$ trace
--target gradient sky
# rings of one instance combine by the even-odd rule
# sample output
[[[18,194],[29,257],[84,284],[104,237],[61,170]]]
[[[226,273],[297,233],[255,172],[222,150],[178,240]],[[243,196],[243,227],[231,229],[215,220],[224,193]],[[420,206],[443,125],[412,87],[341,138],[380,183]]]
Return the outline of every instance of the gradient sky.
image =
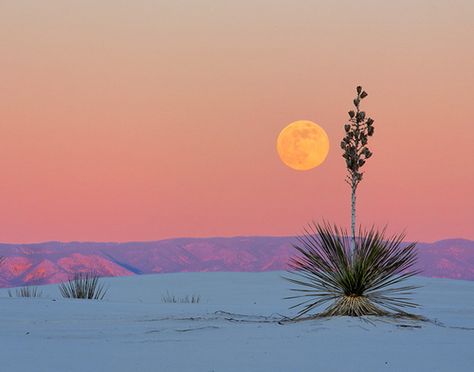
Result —
[[[368,161],[358,195],[358,218],[363,225],[388,225],[391,232],[405,229],[409,239],[428,241],[454,237],[474,238],[474,1],[284,1],[280,0],[202,1],[97,1],[5,0],[0,2],[0,242],[17,242],[89,240],[102,241],[150,240],[181,236],[298,235],[307,221],[325,219],[348,227],[350,223],[350,189],[344,182],[345,166],[339,144],[356,85],[361,83],[369,94],[362,107],[375,119],[376,134],[370,140],[374,156]],[[308,172],[297,172],[283,165],[276,152],[276,139],[281,128],[298,119],[310,119],[326,129],[332,145],[325,164]]]

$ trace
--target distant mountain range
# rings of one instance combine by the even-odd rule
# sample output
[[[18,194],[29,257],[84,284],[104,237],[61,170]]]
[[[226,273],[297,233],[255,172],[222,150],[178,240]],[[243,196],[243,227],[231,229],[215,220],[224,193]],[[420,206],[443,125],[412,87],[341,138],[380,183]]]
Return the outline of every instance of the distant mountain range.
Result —
[[[260,271],[285,270],[290,256],[294,255],[295,251],[291,244],[295,242],[295,237],[231,237],[229,238],[180,238],[149,242],[107,243],[79,242],[49,242],[33,244],[0,244],[0,256],[5,256],[5,261],[0,267],[0,287],[44,284],[65,281],[78,271],[93,271],[103,276],[120,276],[157,273],[201,271]],[[430,243],[421,243],[417,245],[419,253],[418,268],[422,270],[424,276],[474,280],[474,241],[459,239],[451,239]]]

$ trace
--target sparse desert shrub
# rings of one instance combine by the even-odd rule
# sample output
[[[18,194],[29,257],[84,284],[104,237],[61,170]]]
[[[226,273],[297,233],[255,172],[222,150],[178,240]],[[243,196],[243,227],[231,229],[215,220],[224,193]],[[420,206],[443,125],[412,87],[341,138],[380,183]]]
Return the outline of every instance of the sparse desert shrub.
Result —
[[[73,278],[68,281],[64,283],[59,283],[59,288],[61,295],[65,298],[88,299],[98,300],[102,300],[107,292],[103,284],[99,283],[100,279],[98,275],[92,272],[83,272],[79,273],[76,273]]]
[[[161,299],[163,303],[199,303],[200,301],[200,296],[198,295],[187,295],[183,297],[175,297],[177,296],[171,294],[167,291],[166,295],[163,295]]]
[[[290,260],[291,273],[297,278],[286,278],[300,287],[291,290],[301,293],[287,299],[299,298],[303,301],[291,307],[300,309],[297,318],[323,305],[328,305],[318,316],[337,316],[390,315],[408,315],[402,308],[418,306],[409,299],[411,292],[417,286],[407,285],[398,286],[399,283],[410,277],[420,273],[412,268],[416,260],[415,243],[402,245],[403,235],[397,235],[387,239],[384,235],[384,231],[370,230],[360,230],[359,236],[355,241],[353,260],[351,258],[351,249],[352,237],[348,237],[347,233],[326,223],[318,224],[312,223],[294,246],[300,254]]]
[[[34,298],[43,297],[43,292],[36,287],[25,286],[25,287],[20,288],[15,290],[15,293],[8,289],[8,293],[9,297],[29,297]]]

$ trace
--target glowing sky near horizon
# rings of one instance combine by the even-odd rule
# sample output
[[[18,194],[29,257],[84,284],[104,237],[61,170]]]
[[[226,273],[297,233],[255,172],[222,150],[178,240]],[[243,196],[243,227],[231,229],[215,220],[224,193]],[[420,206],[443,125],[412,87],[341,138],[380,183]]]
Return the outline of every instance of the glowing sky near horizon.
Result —
[[[358,190],[358,219],[364,225],[388,226],[390,231],[406,230],[408,239],[427,241],[453,237],[474,238],[474,136],[473,113],[474,85],[474,1],[286,1],[280,0],[210,1],[25,1],[0,1],[0,242],[30,242],[50,240],[129,241],[185,236],[297,235],[308,221],[325,219],[348,227],[350,220],[350,190],[344,182],[345,166],[338,147],[356,84],[362,84],[369,94],[362,106],[375,120],[375,136],[369,139],[374,155],[364,168],[366,175]],[[298,119],[312,120],[324,128],[332,142],[329,154],[323,165],[305,173],[291,170],[280,161],[274,145],[281,128]]]

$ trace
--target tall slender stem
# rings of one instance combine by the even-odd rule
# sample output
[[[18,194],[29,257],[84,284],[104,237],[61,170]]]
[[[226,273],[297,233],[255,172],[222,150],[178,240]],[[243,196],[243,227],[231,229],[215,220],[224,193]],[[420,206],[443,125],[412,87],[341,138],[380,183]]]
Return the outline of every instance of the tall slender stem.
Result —
[[[353,263],[354,261],[356,241],[355,239],[356,217],[356,192],[357,186],[359,181],[356,174],[352,173],[351,196],[351,229],[352,237],[350,247],[350,256]],[[357,102],[356,107],[355,123],[356,129],[356,133],[360,132],[360,121],[359,117],[360,109],[359,105]],[[356,154],[359,150],[359,135],[357,134],[355,137],[355,144]],[[358,98],[361,96],[358,94]]]
[[[368,94],[363,90],[361,86],[356,86],[357,95],[352,101],[356,109],[348,112],[350,118],[348,123],[343,126],[346,134],[341,143],[341,147],[344,151],[343,158],[345,159],[348,172],[345,182],[351,186],[351,237],[349,240],[349,259],[354,263],[357,251],[356,228],[356,194],[358,185],[362,179],[363,175],[361,169],[364,165],[366,161],[372,154],[367,146],[368,138],[374,134],[373,119],[366,117],[366,113],[360,110],[360,103]]]
[[[351,230],[352,236],[350,246],[350,253],[351,261],[354,262],[355,248],[355,237],[356,215],[356,190],[357,186],[354,181],[352,184],[351,203]]]

